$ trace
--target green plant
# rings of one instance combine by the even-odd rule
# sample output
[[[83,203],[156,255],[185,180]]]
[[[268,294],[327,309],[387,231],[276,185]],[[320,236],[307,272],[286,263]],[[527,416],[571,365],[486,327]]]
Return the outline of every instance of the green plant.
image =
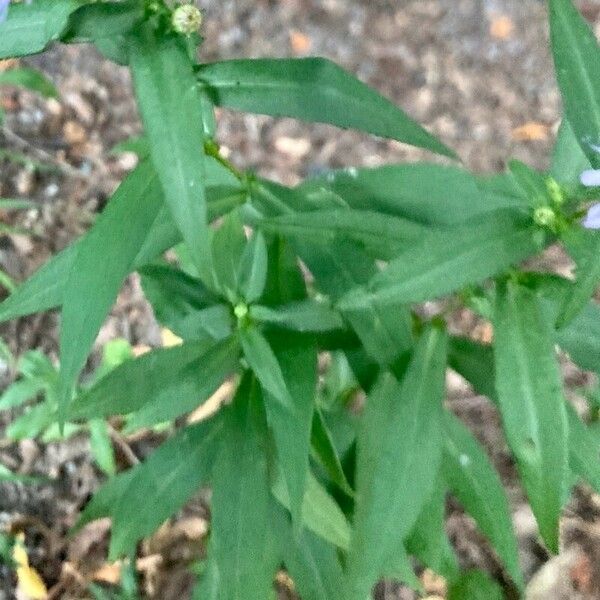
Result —
[[[0,306],[2,321],[53,308],[62,309],[61,354],[52,418],[61,423],[127,415],[130,428],[176,420],[209,398],[225,379],[237,382],[232,404],[205,421],[182,427],[140,465],[109,480],[85,509],[79,524],[107,515],[113,518],[110,558],[132,553],[137,542],[178,511],[200,486],[212,485],[212,520],[208,559],[197,589],[197,598],[261,600],[271,597],[274,571],[284,565],[302,598],[364,600],[379,577],[390,577],[418,586],[409,555],[447,577],[454,597],[501,596],[499,585],[478,572],[462,574],[444,530],[444,496],[452,493],[475,520],[502,560],[513,596],[524,591],[507,499],[496,471],[472,433],[443,405],[445,369],[454,369],[497,406],[524,487],[548,550],[558,551],[558,520],[573,484],[583,478],[600,491],[597,440],[565,399],[556,350],[557,345],[581,367],[600,374],[600,306],[590,301],[600,278],[600,237],[591,201],[600,194],[594,169],[600,167],[600,51],[591,31],[569,0],[550,0],[552,44],[566,111],[549,173],[541,173],[515,160],[507,173],[488,177],[473,175],[461,167],[423,163],[336,171],[289,188],[239,170],[220,154],[215,137],[214,106],[329,123],[395,139],[455,159],[455,154],[380,95],[325,59],[255,59],[196,64],[199,15],[192,7],[157,0],[83,3],[72,0],[40,0],[12,6],[0,40],[0,58],[42,52],[51,41],[90,42],[112,60],[130,67],[145,134],[134,146],[142,161],[120,186],[90,232],[49,262]],[[185,341],[180,347],[159,349],[118,366],[89,389],[76,393],[79,373],[126,275],[137,270],[159,321]],[[466,306],[494,324],[493,346],[447,334],[444,308],[430,321],[419,317],[416,304],[450,295],[453,301],[439,306]],[[576,281],[518,267],[554,243],[561,243],[577,265]],[[358,389],[368,396],[360,416],[346,409]],[[164,251],[177,245],[186,269],[162,260]],[[318,355],[332,357],[323,381],[319,381]],[[305,279],[299,261],[313,276]]]

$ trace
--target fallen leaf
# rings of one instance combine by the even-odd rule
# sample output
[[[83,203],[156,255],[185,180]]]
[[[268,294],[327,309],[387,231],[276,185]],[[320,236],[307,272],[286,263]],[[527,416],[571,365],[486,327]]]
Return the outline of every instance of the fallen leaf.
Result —
[[[514,140],[521,141],[544,141],[548,139],[549,131],[549,127],[543,123],[532,121],[524,124],[512,130],[512,136]]]
[[[164,327],[161,331],[161,335],[162,345],[167,348],[176,346],[182,344],[183,340],[172,332],[172,331]]]
[[[489,31],[492,37],[499,40],[505,40],[511,37],[514,31],[514,24],[510,17],[506,15],[496,15],[491,21]]]
[[[120,581],[121,577],[122,561],[118,561],[114,563],[106,563],[92,575],[93,581],[113,585],[117,585]]]
[[[312,39],[307,35],[301,32],[293,29],[290,33],[290,45],[292,50],[294,54],[299,55],[307,54],[310,50],[312,45]]]
[[[34,568],[30,567],[26,550],[24,544],[24,533],[19,533],[16,537],[16,542],[13,549],[13,559],[16,565],[17,585],[17,594],[21,597],[30,600],[43,600],[47,598],[48,592],[44,582],[39,574]]]
[[[233,381],[229,380],[223,383],[209,399],[208,399],[190,414],[187,420],[188,424],[196,423],[204,420],[210,417],[218,411],[224,402],[232,398],[235,389],[235,385]]]

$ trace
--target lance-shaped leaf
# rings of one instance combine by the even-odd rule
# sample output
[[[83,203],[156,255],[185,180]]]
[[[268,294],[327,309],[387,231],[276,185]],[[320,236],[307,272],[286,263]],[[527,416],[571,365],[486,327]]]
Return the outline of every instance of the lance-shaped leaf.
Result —
[[[272,337],[271,344],[293,403],[292,409],[271,396],[269,392],[265,391],[267,418],[275,439],[279,463],[283,472],[290,498],[290,510],[294,524],[299,530],[301,523],[301,514],[309,467],[310,440],[314,409],[317,381],[317,350],[313,343],[289,334],[284,336]]]
[[[446,413],[444,420],[445,441],[442,465],[442,472],[447,485],[468,513],[474,518],[482,532],[487,536],[505,565],[507,571],[513,580],[521,589],[524,585],[518,559],[518,547],[512,524],[508,502],[500,479],[483,448],[466,427],[452,413]]]
[[[344,580],[342,567],[336,548],[332,545],[308,531],[304,531],[299,534],[292,533],[292,529],[289,525],[282,531],[278,532],[282,540],[283,559],[286,568],[290,574],[299,593],[308,600],[343,600],[343,584]]]
[[[224,417],[226,421],[220,449],[213,470],[212,529],[209,554],[216,563],[219,574],[220,598],[231,600],[263,600],[269,596],[277,560],[274,554],[269,534],[272,498],[270,494],[267,464],[267,430],[259,386],[251,376],[246,376],[242,382],[231,407],[227,409]]]
[[[69,15],[83,3],[77,0],[38,0],[30,3],[11,4],[7,20],[1,26],[2,33],[0,37],[0,59],[23,56],[41,52],[53,41],[59,38],[67,25]]]
[[[556,332],[556,340],[559,344],[581,368],[600,374],[600,306],[594,302],[590,302],[569,325]]]
[[[512,191],[487,189],[484,181],[478,179],[466,170],[460,168],[424,163],[411,164],[391,165],[369,169],[347,169],[329,172],[324,176],[308,180],[296,189],[302,192],[319,207],[324,194],[334,194],[341,206],[349,206],[353,209],[363,211],[374,211],[425,225],[439,227],[459,224],[494,210],[526,206],[526,201]]]
[[[495,373],[492,347],[479,344],[470,340],[459,338],[452,338],[449,353],[449,365],[473,385],[475,391],[486,396],[496,404],[498,403],[494,387]],[[591,434],[576,414],[571,406],[567,402],[566,406],[569,429],[569,463],[572,471],[584,478],[596,489],[600,489],[600,463],[597,444],[593,439]],[[578,334],[569,340],[569,346],[585,354],[586,342],[587,338],[595,336],[593,332],[585,329],[587,324],[583,322],[580,334],[584,341],[579,345]],[[591,326],[600,322],[598,318],[599,309],[591,312],[595,318],[588,320],[587,325]],[[562,331],[567,332],[571,330],[573,325]],[[593,360],[595,346],[591,346]]]
[[[600,157],[598,153],[600,142],[600,50],[591,27],[577,11],[571,0],[549,0],[551,41],[558,83],[561,91],[566,116],[582,149],[595,167],[600,166]]]
[[[83,6],[70,15],[68,27],[62,37],[65,42],[92,42],[105,38],[114,38],[129,33],[132,29],[140,24],[144,17],[144,7],[135,0],[127,0],[120,2],[112,2],[92,3]]]
[[[567,404],[567,414],[569,425],[570,465],[573,472],[591,485],[597,493],[600,493],[600,447],[596,438],[581,420],[572,405]]]
[[[551,329],[541,310],[536,296],[529,290],[512,282],[498,285],[495,324],[495,354],[497,398],[506,436],[514,456],[543,539],[552,551],[558,550],[558,520],[569,478],[568,469],[569,448],[568,443],[568,425],[560,373],[555,355]]]
[[[302,509],[303,522],[308,530],[344,551],[348,551],[350,544],[350,527],[343,512],[335,501],[311,473],[308,477]],[[283,474],[280,469],[271,489],[274,497],[281,505],[289,510],[291,505],[289,495]]]
[[[591,164],[579,144],[572,127],[567,119],[563,117],[558,133],[552,156],[552,164],[550,172],[552,176],[559,184],[573,186],[579,185],[579,179],[582,172],[587,169],[591,169]]]
[[[576,274],[577,278],[574,285],[570,286],[563,300],[557,320],[557,327],[562,328],[573,320],[588,304],[600,282],[600,233],[591,230],[584,239],[584,247],[579,255]]]
[[[390,554],[397,549],[398,542],[410,533],[424,504],[431,494],[439,469],[442,450],[442,404],[446,363],[446,334],[435,326],[423,332],[401,385],[389,374],[383,374],[367,401],[358,442],[356,505],[352,541],[348,563],[348,598],[359,600],[364,599],[380,575],[385,574],[391,558]]]
[[[204,280],[208,282],[210,259],[209,254],[206,197],[206,170],[203,150],[204,134],[202,115],[202,105],[196,84],[191,62],[181,36],[160,36],[148,22],[130,37],[130,62],[138,104],[150,146],[152,161],[159,176],[164,192],[166,202],[196,265]]]
[[[414,527],[405,543],[408,553],[418,559],[421,563],[449,580],[455,578],[458,572],[458,562],[446,534],[445,527],[446,497],[447,485],[443,478],[439,476],[431,496],[424,505]]]
[[[301,332],[324,332],[344,328],[344,323],[340,315],[324,303],[311,300],[304,300],[272,308],[265,306],[255,305],[250,308],[250,314],[256,321],[273,325],[285,329]]]
[[[240,261],[238,280],[239,291],[241,295],[247,303],[252,303],[258,301],[264,292],[267,278],[268,258],[268,250],[264,236],[259,232],[255,232],[247,243]]]
[[[9,70],[0,73],[0,85],[10,85],[22,87],[38,93],[48,98],[58,98],[59,94],[53,83],[37,70],[23,67]],[[2,200],[1,205],[7,209],[14,208],[30,208],[25,204],[19,207],[18,201]]]
[[[116,298],[124,279],[131,272],[136,257],[162,205],[162,194],[157,180],[148,162],[138,166],[121,185],[115,193],[115,202],[110,202],[90,232],[79,245],[63,295],[63,305],[60,338],[60,386],[59,407],[65,408],[70,399],[73,387],[101,326]]]
[[[426,234],[429,228],[408,220],[365,210],[343,209],[334,210],[321,210],[283,215],[275,218],[258,220],[255,224],[264,231],[278,233],[285,236],[294,236],[324,244],[333,244],[337,238],[341,237],[356,241],[365,247],[375,258],[390,259]]]
[[[237,369],[239,357],[239,347],[236,339],[232,338],[215,344],[211,341],[192,342],[171,348],[154,350],[134,360],[127,361],[111,371],[91,388],[75,399],[68,414],[70,419],[86,419],[133,414],[127,429],[151,425],[173,419],[196,408],[214,392],[227,376]]]
[[[386,269],[374,277],[365,289],[358,288],[345,296],[338,305],[344,311],[363,307],[374,301],[385,303],[415,303],[450,294],[468,285],[477,283],[500,272],[540,250],[539,232],[534,229],[529,218],[517,212],[499,211],[452,229],[433,232],[389,263]]]
[[[380,136],[393,139],[451,157],[456,157],[455,153],[430,134],[387,99],[330,61],[322,58],[300,59],[239,59],[203,65],[198,69],[198,79],[215,105],[249,112],[295,118],[308,121],[329,123],[340,127],[360,130]]]
[[[150,534],[163,522],[180,509],[196,490],[209,480],[222,429],[221,419],[213,419],[184,429],[160,447],[143,463],[134,469],[127,486],[115,500],[115,504],[110,509],[113,524],[109,555],[114,559],[133,550],[140,539]]]

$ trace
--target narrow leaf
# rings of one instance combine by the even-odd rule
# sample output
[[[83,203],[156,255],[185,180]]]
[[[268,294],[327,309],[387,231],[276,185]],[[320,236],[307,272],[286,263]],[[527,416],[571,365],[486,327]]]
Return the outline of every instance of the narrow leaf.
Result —
[[[231,407],[226,410],[226,420],[221,447],[214,467],[212,507],[212,530],[209,554],[215,560],[219,574],[219,597],[228,600],[263,600],[269,597],[276,564],[269,541],[269,519],[272,501],[269,490],[266,449],[267,433],[265,418],[260,402],[260,391],[256,382],[250,377],[246,377],[242,382]]]
[[[215,105],[275,116],[285,116],[303,120],[329,123],[340,127],[356,129],[384,137],[393,139],[451,157],[456,157],[455,153],[422,128],[391,102],[330,61],[322,58],[300,59],[246,59],[225,61],[201,66],[198,71],[199,81]]]
[[[10,4],[8,18],[1,26],[2,34],[0,38],[0,59],[18,57],[38,53],[44,50],[49,43],[59,38],[67,24],[69,16],[81,3],[77,0],[36,0],[36,2],[28,3]]]
[[[555,355],[550,326],[544,318],[535,295],[527,289],[510,282],[499,286],[497,297],[494,352],[495,356],[497,397],[506,435],[517,464],[543,539],[552,551],[558,550],[558,522],[563,499],[568,482],[568,427],[560,374]]]
[[[222,423],[220,418],[185,428],[158,449],[139,467],[134,468],[126,488],[118,497],[111,510],[113,524],[109,555],[114,560],[121,555],[129,553],[140,539],[154,532],[162,522],[178,511],[198,488],[209,480],[211,470],[218,445],[217,441],[222,431]]]
[[[549,0],[551,42],[557,78],[563,100],[565,115],[573,129],[579,143],[592,164],[596,167],[600,166],[600,158],[597,147],[600,143],[600,50],[591,27],[577,11],[571,0]]]
[[[487,536],[500,557],[513,581],[522,589],[524,584],[518,558],[518,547],[512,524],[509,505],[500,479],[483,448],[466,427],[452,413],[446,413],[444,419],[445,443],[442,470],[446,483],[468,513],[474,518],[482,532]]]
[[[135,259],[161,206],[162,196],[158,184],[148,163],[142,163],[128,176],[115,193],[114,201],[109,204],[90,232],[79,244],[63,294],[63,306],[60,338],[61,370],[61,386],[59,405],[64,409],[70,400],[73,387],[101,326],[116,298],[124,279],[133,268]],[[97,260],[102,255],[102,262]]]
[[[208,277],[209,264],[207,214],[205,189],[206,181],[206,171],[203,147],[202,107],[190,59],[180,36],[160,36],[148,22],[130,37],[130,61],[136,95],[144,126],[150,145],[151,156],[163,188],[166,202],[176,224],[189,248],[195,264],[204,277]]]
[[[372,279],[366,289],[358,289],[345,296],[339,304],[341,309],[346,310],[363,307],[374,300],[384,303],[415,303],[446,295],[495,275],[512,265],[538,252],[541,248],[535,231],[529,219],[516,212],[498,211],[464,225],[444,231],[433,232],[389,263],[386,269]]]
[[[432,491],[438,472],[442,450],[441,420],[446,360],[446,334],[434,327],[423,333],[401,385],[389,374],[383,374],[367,401],[358,443],[356,505],[352,544],[348,561],[348,598],[363,600],[379,577],[384,574],[392,552],[396,549],[398,542],[409,534]],[[422,450],[414,453],[417,446]]]

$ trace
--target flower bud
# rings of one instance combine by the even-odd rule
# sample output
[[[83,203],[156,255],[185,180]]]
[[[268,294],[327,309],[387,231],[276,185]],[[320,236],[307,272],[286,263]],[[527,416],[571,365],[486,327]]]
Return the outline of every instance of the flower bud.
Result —
[[[553,203],[557,206],[564,204],[565,199],[563,191],[559,183],[553,178],[549,177],[546,182],[547,191]]]
[[[533,219],[536,224],[542,227],[547,227],[552,228],[556,223],[556,214],[553,209],[547,206],[543,206],[536,208],[533,215]]]
[[[198,31],[202,23],[202,13],[198,8],[190,4],[184,4],[177,7],[172,14],[172,25],[176,32],[187,35],[190,35]]]

